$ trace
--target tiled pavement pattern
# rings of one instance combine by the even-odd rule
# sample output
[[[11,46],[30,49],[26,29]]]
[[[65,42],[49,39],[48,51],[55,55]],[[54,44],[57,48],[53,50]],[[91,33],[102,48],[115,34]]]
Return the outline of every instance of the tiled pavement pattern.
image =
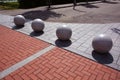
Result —
[[[120,80],[120,72],[118,71],[105,66],[92,61],[81,56],[77,55],[73,53],[60,48],[55,47],[55,48],[44,54],[38,58],[26,65],[12,73],[4,78],[3,80]]]
[[[77,55],[69,51],[67,51],[61,48],[55,47],[54,49],[50,50],[39,57],[30,62],[22,67],[17,69],[17,70],[10,74],[5,76],[2,80],[120,80],[120,71],[113,69],[101,64],[95,62],[79,55]],[[46,49],[44,48],[49,46],[49,44],[37,39],[27,36],[23,34],[9,29],[5,27],[0,26],[0,38],[1,36],[0,43],[0,48],[2,54],[0,54],[2,63],[4,62],[4,59],[2,56],[11,56],[6,58],[4,58],[9,60],[4,63],[7,67],[8,68],[15,65],[15,64],[19,63],[19,60],[18,59],[20,59],[20,61],[23,61],[30,56],[32,56],[32,54],[34,54],[39,51],[45,50]],[[1,67],[0,67],[1,71],[0,72],[0,78],[2,74],[2,71],[7,70],[6,68],[4,69]],[[29,34],[29,27],[28,31],[25,29],[23,29],[23,32]],[[31,36],[37,36],[38,39],[39,37],[39,36],[35,34],[31,33]],[[7,24],[6,22],[0,23],[6,25],[10,22],[8,20]],[[10,62],[12,61],[14,62],[14,60],[18,60],[15,63]],[[17,57],[18,52],[21,57]],[[13,63],[11,65],[5,63],[9,63],[9,62]],[[22,65],[18,65],[17,67],[21,66]],[[48,27],[48,32],[50,31]],[[2,66],[3,64],[0,64],[0,66]],[[72,39],[73,43],[75,42]],[[53,29],[55,28],[51,28],[51,30]],[[43,36],[45,34],[44,32]],[[70,47],[72,45],[71,43]],[[14,54],[13,55],[13,56],[10,55]],[[6,52],[7,49],[7,54]],[[10,26],[9,24],[8,26]],[[19,28],[18,30],[20,30]],[[61,46],[60,44],[59,46]],[[19,52],[20,50],[20,54]],[[79,53],[81,53],[80,51]],[[7,72],[9,72],[8,70]],[[28,24],[29,26],[29,23]],[[24,31],[25,30],[27,31]],[[41,36],[42,38],[42,35]],[[57,44],[57,41],[56,42]]]
[[[49,44],[37,39],[27,36],[18,32],[12,30],[8,28],[1,26],[0,27],[0,72],[17,63],[22,60],[23,60],[28,57],[32,55],[40,50],[44,49],[44,48],[49,46]]]
[[[31,21],[26,22],[25,26],[23,28],[17,29],[18,28],[14,27],[13,18],[12,16],[2,15],[0,15],[0,24],[2,24],[17,31],[19,31],[31,36],[48,42],[63,48],[69,50],[78,54],[86,57],[101,63],[116,69],[120,70],[120,23],[116,23],[102,24],[85,24],[69,23],[59,23],[45,22],[45,26],[44,33],[34,33],[32,29],[31,28]],[[102,33],[104,33],[110,36],[112,39],[114,43],[112,50],[111,49],[110,54],[106,55],[99,55],[94,53],[91,45],[92,41],[92,39],[97,35]],[[55,33],[57,28],[57,27],[62,26],[60,25],[65,24],[72,29],[73,33],[71,40],[72,41],[64,42],[60,42],[59,39],[58,41]]]

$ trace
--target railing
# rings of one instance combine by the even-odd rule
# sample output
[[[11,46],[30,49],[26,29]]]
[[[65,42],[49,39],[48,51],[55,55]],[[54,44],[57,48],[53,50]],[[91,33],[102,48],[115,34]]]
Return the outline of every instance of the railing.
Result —
[[[47,0],[48,4],[48,9],[50,9],[52,4],[52,0]],[[73,10],[77,4],[76,0],[73,0]],[[88,4],[88,0],[86,0],[86,4]]]
[[[0,2],[17,2],[17,0],[0,0]]]

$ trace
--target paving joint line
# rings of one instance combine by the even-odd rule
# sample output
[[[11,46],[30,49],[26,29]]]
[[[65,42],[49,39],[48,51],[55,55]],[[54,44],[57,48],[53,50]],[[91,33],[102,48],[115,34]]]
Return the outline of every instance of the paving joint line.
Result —
[[[4,78],[5,77],[15,71],[27,64],[32,61],[39,57],[43,54],[53,49],[54,48],[56,47],[52,45],[48,46],[48,47],[43,49],[43,50],[40,51],[35,54],[34,54],[31,56],[23,60],[8,68],[1,72],[0,73],[0,79]]]

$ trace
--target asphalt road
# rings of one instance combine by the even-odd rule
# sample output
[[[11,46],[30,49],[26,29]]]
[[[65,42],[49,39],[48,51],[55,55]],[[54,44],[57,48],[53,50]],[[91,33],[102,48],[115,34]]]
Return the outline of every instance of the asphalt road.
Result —
[[[0,10],[0,14],[15,15],[20,14],[24,15],[27,19],[31,19],[32,20],[36,18],[40,18],[46,21],[59,22],[76,23],[119,23],[120,21],[120,0],[110,0],[105,2],[99,1],[95,2],[91,2],[87,5],[84,3],[77,3],[77,5],[74,10],[73,8],[73,4],[56,5],[52,5],[51,9],[49,10],[47,10],[47,6],[34,8],[30,9],[25,9],[9,10]]]

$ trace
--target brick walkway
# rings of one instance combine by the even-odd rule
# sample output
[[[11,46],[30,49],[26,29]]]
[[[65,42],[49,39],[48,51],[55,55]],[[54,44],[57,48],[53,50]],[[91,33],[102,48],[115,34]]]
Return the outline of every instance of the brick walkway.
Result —
[[[103,65],[90,60],[81,56],[77,55],[73,53],[57,47],[55,47],[39,57],[29,63],[18,69],[12,73],[4,77],[3,80],[120,80],[120,72],[111,68],[107,67]],[[1,70],[0,77],[1,77],[3,71],[19,62],[34,54],[39,51],[40,51],[49,46],[50,46],[49,44],[42,41],[28,36],[23,34],[9,29],[4,27],[0,26],[0,72]]]
[[[102,65],[94,62],[90,60],[80,56],[76,55],[75,54],[64,50],[59,48],[54,48],[54,49],[50,51],[33,61],[16,71],[11,74],[3,79],[8,80],[26,80],[120,80],[120,72],[117,71]]]
[[[46,47],[50,45],[40,40],[38,40],[34,38],[32,38],[23,34],[21,34],[18,32],[13,31],[4,27],[0,26],[0,71],[1,71],[22,60],[39,51],[40,50],[41,50]]]

